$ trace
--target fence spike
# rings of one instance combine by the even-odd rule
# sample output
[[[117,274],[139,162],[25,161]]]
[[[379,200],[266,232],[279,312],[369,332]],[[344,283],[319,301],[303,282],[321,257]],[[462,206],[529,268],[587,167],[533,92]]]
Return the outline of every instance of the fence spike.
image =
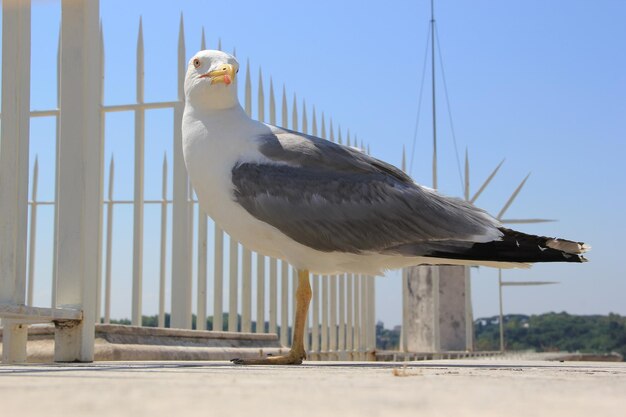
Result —
[[[293,97],[292,112],[292,123],[291,127],[293,131],[298,131],[298,118],[297,103],[297,99],[296,94],[295,92]]]
[[[222,37],[218,38],[218,42],[217,49],[221,51],[222,49],[222,43],[221,38]]]
[[[506,211],[507,211],[511,204],[512,204],[523,187],[531,174],[532,173],[528,173],[527,175],[522,181],[507,201],[504,206],[498,214],[496,218],[500,220]]]
[[[286,93],[286,89],[284,84],[283,84],[282,105],[282,127],[287,129],[288,125],[288,111]]]
[[[259,67],[258,84],[258,91],[257,112],[258,120],[264,123],[265,119],[265,99],[263,83],[262,69],[263,68]]]
[[[317,136],[318,135],[317,126],[316,111],[315,106],[313,106],[312,113],[312,134],[313,136]]]
[[[326,132],[325,117],[324,112],[322,112],[321,121],[321,137],[322,139],[326,139]]]
[[[485,181],[481,186],[474,196],[473,196],[469,202],[474,203],[495,176],[504,162],[505,160],[504,158],[496,167]]]
[[[334,132],[333,125],[332,116],[329,121],[329,132],[330,140],[331,142],[335,142]]]
[[[306,106],[306,102],[303,98],[302,117],[302,133],[307,134],[308,134],[308,123]]]
[[[202,26],[201,31],[201,37],[200,48],[201,50],[205,50],[206,49],[206,45],[205,32],[204,26]]]
[[[185,50],[184,27],[184,21],[182,11],[180,17],[179,31],[178,46],[178,99],[182,101],[184,98],[184,89],[185,67]]]
[[[250,118],[252,116],[251,99],[251,86],[250,67],[250,63],[248,59],[246,62],[245,89],[245,111]]]
[[[270,124],[275,125],[276,125],[276,106],[275,102],[274,89],[272,77],[270,77],[270,88],[269,109],[269,120]]]

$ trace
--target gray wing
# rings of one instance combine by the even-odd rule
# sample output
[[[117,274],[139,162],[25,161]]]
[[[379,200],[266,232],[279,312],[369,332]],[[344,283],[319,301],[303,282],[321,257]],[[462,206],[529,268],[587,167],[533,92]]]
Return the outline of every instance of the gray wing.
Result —
[[[265,163],[241,162],[232,169],[235,200],[256,218],[273,226],[299,243],[321,251],[403,253],[411,246],[411,255],[420,255],[419,251],[429,252],[435,243],[485,242],[500,238],[497,221],[481,210],[461,200],[445,197],[417,185],[403,172],[388,164],[350,148],[317,138],[285,130],[276,129],[258,138],[259,150],[270,160]]]

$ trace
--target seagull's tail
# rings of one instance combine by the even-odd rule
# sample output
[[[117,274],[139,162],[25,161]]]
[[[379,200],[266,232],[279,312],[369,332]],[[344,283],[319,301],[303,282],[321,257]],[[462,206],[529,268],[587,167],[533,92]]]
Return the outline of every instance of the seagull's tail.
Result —
[[[562,239],[531,235],[505,228],[501,228],[503,234],[502,239],[483,243],[476,243],[470,246],[452,246],[447,248],[443,245],[430,252],[427,257],[469,261],[468,264],[488,264],[494,267],[493,263],[502,263],[511,268],[511,263],[524,264],[542,262],[586,262],[587,260],[582,254],[591,249],[589,245],[579,242]]]

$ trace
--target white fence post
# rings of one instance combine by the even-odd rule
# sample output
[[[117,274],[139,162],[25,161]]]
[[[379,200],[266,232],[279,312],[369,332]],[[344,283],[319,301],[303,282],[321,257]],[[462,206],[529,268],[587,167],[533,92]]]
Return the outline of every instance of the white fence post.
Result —
[[[165,301],[166,279],[166,260],[167,216],[167,175],[168,171],[167,164],[167,157],[165,153],[164,154],[162,169],[162,187],[161,210],[160,262],[159,277],[159,299],[158,322],[158,327],[165,327]]]
[[[83,312],[83,319],[79,324],[58,326],[55,335],[55,361],[93,361],[94,332],[99,259],[99,251],[101,247],[101,173],[103,145],[101,134],[101,113],[99,91],[100,80],[99,1],[62,0],[62,12],[61,101],[58,187],[58,230],[57,296],[56,305],[60,307],[81,308]]]
[[[252,254],[249,249],[242,245],[242,311],[241,332],[251,332],[251,308],[252,267]],[[251,100],[251,90],[250,67],[249,61],[247,60],[245,82],[245,110],[248,116],[252,117]]]
[[[174,106],[173,165],[173,205],[172,228],[173,232],[172,253],[172,280],[171,294],[172,300],[170,325],[174,328],[191,329],[191,305],[192,284],[191,265],[190,225],[189,210],[189,193],[188,178],[182,152],[182,117],[184,109],[184,79],[186,71],[184,29],[183,17],[181,13],[179,30],[178,53],[177,65],[178,69],[178,101]]]
[[[0,152],[0,239],[0,303],[15,305],[23,305],[25,301],[26,279],[26,255],[28,204],[29,130],[30,100],[30,0],[4,0],[2,4],[2,113]],[[3,348],[2,362],[7,363],[26,361],[27,326],[4,319]]]
[[[105,280],[104,303],[104,323],[110,323],[111,295],[111,274],[112,252],[112,240],[113,236],[112,234],[113,212],[114,206],[113,201],[114,179],[114,158],[112,154],[109,167],[109,174],[108,193],[106,243],[105,264]]]
[[[142,292],[143,270],[143,250],[144,196],[144,159],[145,137],[145,111],[140,105],[135,111],[134,182],[133,223],[133,256],[132,303],[131,324],[137,326],[142,326]],[[136,55],[136,104],[143,104],[144,100],[144,52],[142,26],[142,21],[140,16]]]
[[[224,247],[224,233],[216,223],[214,226],[214,243],[215,247],[214,254],[214,309],[212,330],[223,331],[223,269]]]
[[[37,219],[37,208],[38,204],[37,199],[38,177],[38,158],[36,155],[33,171],[31,197],[30,224],[29,236],[28,263],[28,280],[27,305],[33,306],[34,282],[35,274],[34,276],[36,253],[36,241]]]

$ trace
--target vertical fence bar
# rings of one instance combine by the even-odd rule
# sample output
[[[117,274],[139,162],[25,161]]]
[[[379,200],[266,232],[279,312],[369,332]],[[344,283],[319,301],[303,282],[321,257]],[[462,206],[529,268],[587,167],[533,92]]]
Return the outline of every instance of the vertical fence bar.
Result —
[[[289,265],[285,260],[281,260],[281,319],[280,340],[282,345],[285,346],[289,343],[289,335],[288,337],[289,329],[289,276]],[[283,84],[281,113],[282,119],[282,127],[288,127],[288,111],[285,85]]]
[[[242,245],[242,322],[241,332],[251,332],[251,308],[252,300],[251,296],[252,288],[252,254],[249,249]],[[250,71],[250,64],[248,59],[246,64],[245,87],[245,101],[244,108],[248,116],[252,117],[252,93]]]
[[[251,269],[252,255],[250,251],[242,245],[242,298],[241,302],[242,306],[242,315],[241,332],[251,332],[251,305],[252,301],[251,296],[251,278],[252,273]]]
[[[277,259],[273,258],[270,258],[269,273],[269,333],[277,333],[277,294],[278,290],[277,285]],[[271,125],[276,125],[276,107],[273,83],[272,79],[270,76],[269,101],[269,121]]]
[[[376,313],[375,294],[375,288],[376,276],[368,276],[368,295],[369,299],[368,303],[369,325],[369,340],[368,351],[376,351],[376,318],[375,311]]]
[[[172,282],[171,295],[172,299],[171,308],[171,327],[191,329],[191,296],[192,290],[191,261],[191,251],[189,235],[190,225],[188,204],[189,194],[188,179],[181,148],[182,138],[182,118],[184,107],[184,91],[183,86],[186,69],[185,57],[184,23],[181,12],[179,31],[177,63],[178,73],[178,100],[174,109],[173,166],[173,211],[172,228],[173,232],[172,241],[172,277],[176,277]]]
[[[104,303],[104,323],[110,323],[111,301],[111,274],[112,252],[112,242],[113,236],[112,232],[113,228],[113,214],[114,206],[113,202],[114,184],[114,157],[112,154],[109,166],[109,172],[107,218],[106,243],[105,264],[105,280]]]
[[[198,206],[198,227],[197,231],[198,235],[197,242],[197,304],[196,329],[201,330],[206,330],[207,322],[207,237],[207,217],[203,210]]]
[[[224,246],[224,233],[217,224],[214,224],[214,304],[213,323],[212,330],[223,331],[223,268]]]
[[[338,309],[338,345],[337,350],[343,355],[345,352],[346,330],[345,309],[345,274],[341,274],[338,278],[339,291],[338,296],[339,300]]]
[[[165,301],[166,279],[166,254],[167,232],[167,209],[168,205],[167,196],[167,172],[168,174],[167,157],[165,153],[164,154],[162,169],[162,193],[161,200],[160,251],[159,287],[159,299],[158,322],[158,327],[165,327]]]
[[[135,111],[134,183],[133,220],[133,271],[131,324],[137,326],[142,326],[142,291],[143,269],[143,234],[144,200],[144,170],[145,126],[145,111],[140,105]],[[138,104],[144,103],[144,51],[142,27],[142,20],[140,16],[136,55],[136,100]]]
[[[337,286],[337,275],[333,275],[328,278],[330,281],[330,303],[329,326],[329,341],[330,345],[328,350],[332,352],[337,352]]]
[[[319,329],[319,276],[313,275],[312,279],[313,283],[312,288],[313,291],[311,305],[312,324],[311,351],[318,354],[320,350]]]
[[[256,268],[257,274],[257,297],[256,302],[257,306],[256,313],[256,332],[261,333],[265,332],[265,258],[262,254],[258,253],[256,254],[257,264]],[[262,122],[265,120],[265,98],[263,84],[262,71],[259,67],[258,82],[257,111],[257,119]]]
[[[230,236],[229,237],[229,308],[228,327],[228,331],[236,332],[238,329],[238,264],[239,260],[238,251],[239,243]]]
[[[361,275],[359,280],[360,282],[361,295],[360,298],[361,302],[360,308],[361,306],[360,312],[361,316],[360,320],[361,326],[359,346],[359,350],[361,351],[361,360],[366,359],[365,353],[366,347],[366,343],[368,336],[369,325],[367,312],[368,304],[367,281],[367,275]]]
[[[280,337],[280,341],[282,346],[287,346],[289,342],[289,335],[288,337],[289,329],[289,266],[287,262],[283,260],[281,263],[281,314]]]
[[[33,306],[35,261],[36,255],[36,242],[37,220],[37,206],[38,204],[37,199],[38,177],[38,158],[36,155],[33,170],[31,197],[30,224],[29,237],[28,262],[28,282],[27,305]]]
[[[346,345],[346,350],[351,356],[353,348],[354,333],[353,320],[353,274],[347,274],[346,279]]]
[[[102,300],[102,272],[103,252],[102,247],[103,243],[102,238],[104,215],[103,217],[104,203],[104,173],[105,169],[104,152],[105,120],[105,114],[103,110],[104,98],[104,47],[102,23],[100,22],[98,34],[98,65],[99,69],[98,76],[98,91],[99,119],[101,151],[100,164],[100,188],[101,192],[99,196],[100,201],[99,206],[100,211],[98,229],[100,234],[99,237],[101,239],[98,243],[97,264],[96,289],[96,305],[95,309],[96,313],[95,318],[97,323],[100,323],[102,316],[102,310],[101,306]]]
[[[3,0],[2,5],[2,113],[0,152],[0,228],[0,302],[16,305],[24,304],[26,295],[26,249],[28,221],[29,129],[30,95],[30,0]],[[26,362],[26,352],[27,326],[5,320],[4,324],[2,361],[5,363]]]
[[[83,309],[83,320],[79,325],[67,328],[57,327],[55,333],[55,361],[92,361],[94,353],[95,300],[101,242],[101,180],[103,143],[102,139],[100,94],[99,2],[63,0],[61,4],[61,38],[62,42],[60,136],[58,162],[59,166],[58,213],[58,230],[64,232],[57,234],[58,245],[57,306],[69,306]]]
[[[322,285],[321,306],[322,325],[321,326],[321,346],[320,348],[321,352],[326,353],[329,351],[329,326],[328,328],[329,320],[328,299],[329,285],[329,281],[330,277],[326,275],[321,276]]]
[[[53,247],[52,274],[51,301],[51,306],[55,309],[57,300],[56,293],[57,289],[58,239],[56,238],[58,234],[58,205],[59,175],[59,166],[58,162],[60,151],[60,115],[57,115],[55,122],[55,144],[56,148],[55,159],[55,202],[54,206]],[[56,79],[57,93],[57,108],[60,109],[61,81],[61,30],[59,30],[57,46],[57,75]],[[103,66],[104,60],[104,48],[102,35],[101,31],[101,61]]]
[[[361,326],[360,315],[360,274],[353,274],[353,302],[354,300],[353,309],[353,324],[354,328],[353,337],[353,342],[354,358],[360,361],[360,330]]]

